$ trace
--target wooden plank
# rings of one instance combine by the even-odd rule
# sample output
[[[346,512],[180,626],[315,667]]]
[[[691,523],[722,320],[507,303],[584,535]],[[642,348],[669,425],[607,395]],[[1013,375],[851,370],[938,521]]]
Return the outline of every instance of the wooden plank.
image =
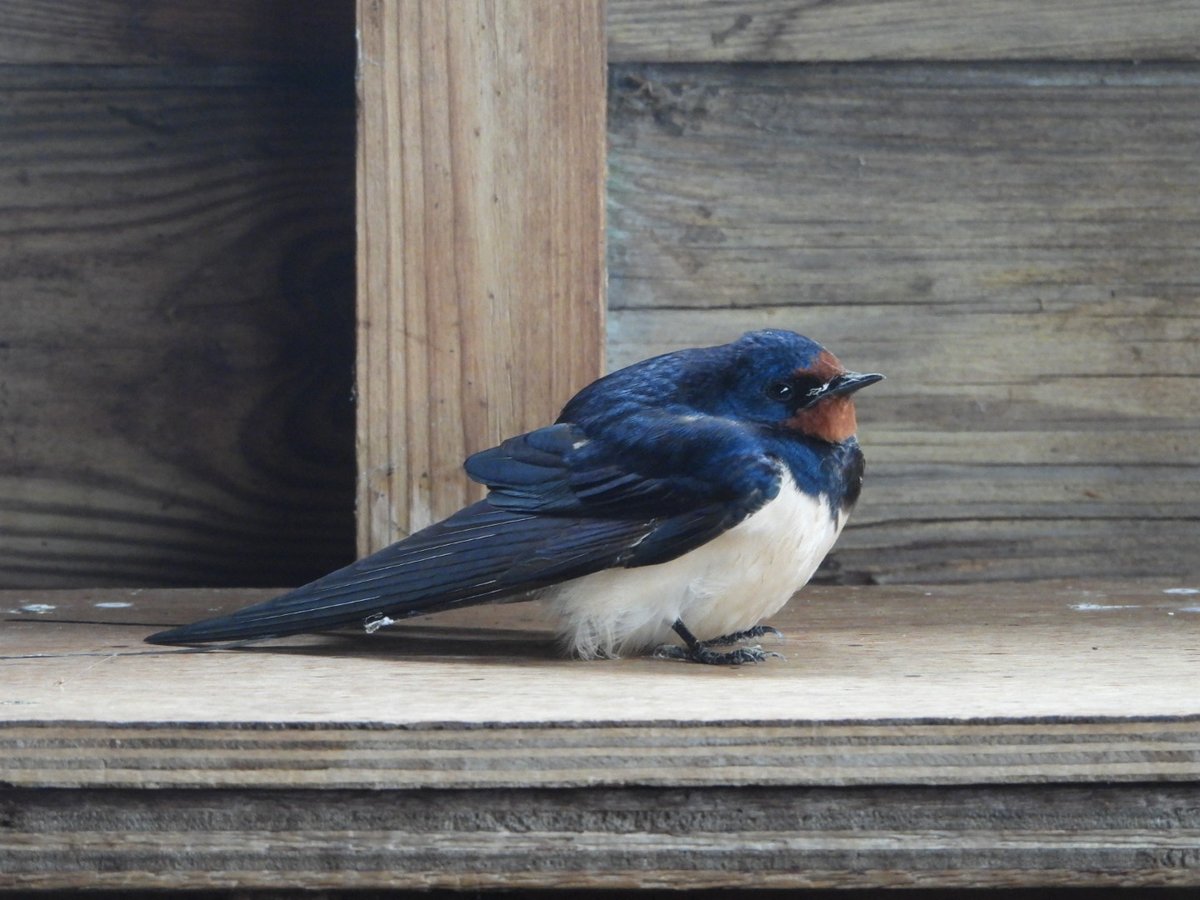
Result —
[[[929,587],[809,588],[776,621],[791,637],[778,648],[787,656],[753,668],[717,669],[644,658],[590,663],[560,659],[537,607],[525,604],[470,609],[376,633],[298,637],[246,650],[165,650],[139,645],[148,630],[259,599],[253,591],[11,592],[0,594],[0,782],[24,787],[177,787],[371,789],[622,786],[952,784],[1058,782],[1200,781],[1200,704],[1192,676],[1200,656],[1200,582],[1149,581]]]
[[[616,71],[610,118],[610,366],[683,346],[721,342],[754,327],[798,329],[826,343],[852,368],[884,371],[890,380],[862,396],[859,421],[869,469],[863,499],[823,577],[854,583],[1196,573],[1200,526],[1200,365],[1194,248],[1200,244],[1200,160],[1185,149],[1200,141],[1200,82],[1187,67],[1105,68],[995,66],[964,68],[893,65],[832,68],[625,67]]]
[[[1190,0],[1089,0],[1083,3],[1047,3],[1036,0],[959,0],[951,4],[926,0],[860,0],[856,2],[782,2],[771,0],[610,0],[608,17],[609,53],[613,62],[792,62],[889,60],[1120,60],[1197,59],[1200,54],[1200,6]]]
[[[194,71],[109,69],[59,73],[47,89],[28,71],[0,70],[0,105],[5,151],[0,162],[0,525],[0,583],[10,586],[299,583],[350,559],[353,553],[353,86],[347,77],[318,86],[274,72],[226,68],[193,80]]]
[[[518,432],[552,421],[563,402],[601,372],[603,331],[603,204],[605,77],[602,4],[596,0],[466,3],[364,1],[359,4],[361,113],[359,159],[359,550],[374,549],[457,509],[480,492],[460,471],[463,457]]]
[[[0,7],[0,59],[4,64],[51,65],[224,65],[276,63],[353,65],[354,53],[354,7],[350,0],[292,0],[284,5],[272,0],[211,0],[202,4],[146,2],[138,0],[56,0],[53,4],[34,0],[6,0]]]
[[[1086,3],[1050,4],[1027,0],[960,0],[951,6],[926,0],[869,0],[853,3],[778,2],[774,0],[609,0],[607,18],[608,51],[613,62],[709,62],[913,60],[1127,60],[1197,59],[1200,14],[1192,0],[1090,0]],[[271,0],[215,0],[205,4],[142,3],[131,0],[7,0],[0,8],[0,57],[5,63],[97,65],[300,63],[349,61],[354,55],[354,5],[349,0],[292,2],[283,7]]]
[[[118,791],[65,792],[9,789],[0,793],[0,886],[29,888],[88,889],[191,888],[298,889],[673,888],[1175,886],[1200,885],[1200,789],[1195,785],[1149,785],[923,788],[592,789],[565,791]]]

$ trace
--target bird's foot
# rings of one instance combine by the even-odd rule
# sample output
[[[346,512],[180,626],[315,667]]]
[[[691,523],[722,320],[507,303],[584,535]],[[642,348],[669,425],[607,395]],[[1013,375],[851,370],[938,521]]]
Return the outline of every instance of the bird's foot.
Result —
[[[771,657],[783,658],[780,654],[765,650],[757,645],[737,648],[729,651],[715,650],[706,643],[699,643],[695,646],[687,647],[671,644],[664,644],[654,650],[654,658],[680,660],[711,665],[739,666],[748,663],[760,663]]]
[[[723,665],[736,666],[748,663],[760,663],[771,657],[783,658],[781,654],[765,650],[759,645],[741,647],[727,651],[715,650],[714,646],[725,646],[739,641],[763,636],[768,634],[783,637],[779,631],[769,626],[758,626],[744,631],[722,636],[706,641],[700,641],[684,626],[681,620],[676,620],[672,627],[685,642],[685,646],[666,644],[660,646],[653,652],[656,658],[681,660],[711,665]]]
[[[768,625],[758,625],[748,629],[714,638],[701,642],[709,646],[724,646],[751,639],[760,638],[768,635],[782,640],[785,636],[780,630]]]

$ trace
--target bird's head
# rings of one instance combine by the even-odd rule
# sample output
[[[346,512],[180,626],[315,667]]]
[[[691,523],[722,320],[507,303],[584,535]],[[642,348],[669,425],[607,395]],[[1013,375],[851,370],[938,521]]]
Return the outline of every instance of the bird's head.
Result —
[[[796,433],[824,442],[839,443],[854,435],[857,428],[853,394],[860,389],[883,379],[882,374],[862,374],[848,371],[832,353],[807,337],[786,330],[765,330],[747,333],[739,340],[715,349],[719,354],[708,359],[714,378],[705,386],[701,377],[693,384],[708,396],[694,393],[691,399],[696,406],[718,415],[727,415]]]

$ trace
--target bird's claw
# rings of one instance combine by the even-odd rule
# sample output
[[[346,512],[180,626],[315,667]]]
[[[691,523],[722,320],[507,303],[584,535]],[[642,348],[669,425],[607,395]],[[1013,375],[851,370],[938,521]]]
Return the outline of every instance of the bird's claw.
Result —
[[[770,625],[758,625],[751,628],[707,640],[702,643],[711,646],[722,646],[736,643],[746,640],[770,636],[780,640],[785,639],[784,633]]]
[[[769,658],[783,658],[781,654],[771,651],[766,651],[759,645],[743,647],[728,651],[719,651],[712,648],[709,641],[690,647],[668,644],[660,645],[654,652],[654,658],[687,661],[710,665],[739,666],[748,663],[760,663]]]
[[[671,626],[680,637],[685,645],[663,644],[653,652],[656,658],[683,660],[705,664],[738,666],[747,663],[760,663],[771,657],[783,658],[781,654],[764,650],[758,645],[742,647],[728,651],[719,651],[712,648],[768,634],[783,637],[779,631],[770,626],[760,625],[741,631],[707,640],[698,640],[678,617]]]

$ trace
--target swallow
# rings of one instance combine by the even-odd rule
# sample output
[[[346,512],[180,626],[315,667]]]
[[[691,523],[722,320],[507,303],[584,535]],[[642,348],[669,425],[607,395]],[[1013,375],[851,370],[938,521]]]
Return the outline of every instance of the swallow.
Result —
[[[581,658],[613,658],[652,650],[661,657],[728,666],[761,661],[773,654],[746,642],[778,631],[761,624],[805,585],[837,539],[861,491],[865,462],[856,438],[855,393],[885,376],[851,372],[819,344],[792,331],[762,329],[720,346],[686,349],[650,358],[602,377],[571,398],[554,424],[521,434],[466,459],[465,474],[488,488],[487,498],[327,576],[261,604],[149,636],[151,644],[183,644],[273,638],[359,623],[369,631],[404,618],[484,603],[536,599],[549,605],[566,651]]]

